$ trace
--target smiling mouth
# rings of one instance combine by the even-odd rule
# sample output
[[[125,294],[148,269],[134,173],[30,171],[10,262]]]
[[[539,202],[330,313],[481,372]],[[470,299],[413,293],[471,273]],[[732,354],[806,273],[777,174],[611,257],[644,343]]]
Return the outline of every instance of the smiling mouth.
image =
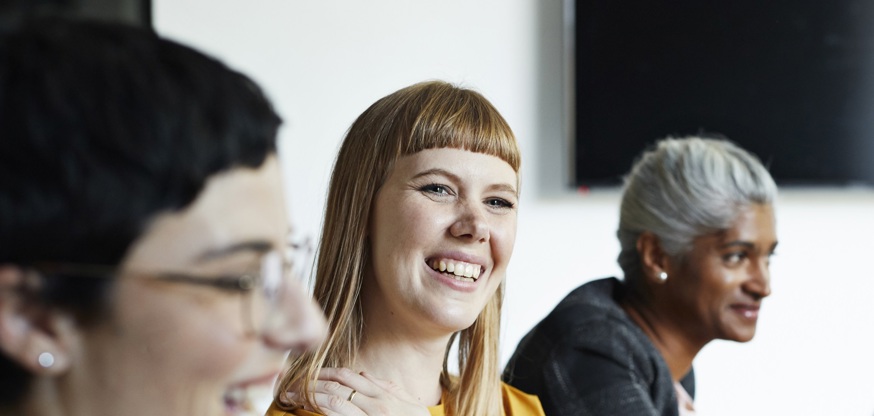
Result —
[[[760,307],[757,305],[739,304],[735,304],[730,307],[745,318],[750,319],[757,319],[759,314]]]
[[[254,410],[247,389],[236,387],[238,388],[233,388],[226,392],[223,398],[224,405],[227,413],[231,415],[240,415]]]
[[[252,415],[260,415],[261,413],[256,411],[256,403],[260,403],[263,399],[272,397],[273,389],[273,378],[275,378],[275,374],[261,377],[243,383],[239,383],[228,388],[222,397],[226,414],[235,416]]]
[[[484,271],[484,267],[480,265],[471,263],[448,259],[433,259],[428,262],[429,267],[436,271],[443,273],[459,281],[473,282],[477,281],[479,277]]]

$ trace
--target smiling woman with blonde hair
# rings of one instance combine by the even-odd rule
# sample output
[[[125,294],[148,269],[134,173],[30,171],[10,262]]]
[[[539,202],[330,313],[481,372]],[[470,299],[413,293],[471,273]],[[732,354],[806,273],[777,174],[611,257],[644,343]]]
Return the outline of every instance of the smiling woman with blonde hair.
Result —
[[[495,108],[481,94],[442,82],[426,82],[404,88],[375,102],[350,127],[337,158],[330,186],[317,265],[314,296],[323,307],[329,322],[328,339],[318,351],[292,359],[269,415],[325,413],[331,415],[393,414],[398,415],[513,415],[542,414],[537,399],[500,383],[498,350],[500,318],[504,279],[515,238],[519,182],[520,155],[513,133]],[[449,374],[449,349],[457,341],[459,375]]]

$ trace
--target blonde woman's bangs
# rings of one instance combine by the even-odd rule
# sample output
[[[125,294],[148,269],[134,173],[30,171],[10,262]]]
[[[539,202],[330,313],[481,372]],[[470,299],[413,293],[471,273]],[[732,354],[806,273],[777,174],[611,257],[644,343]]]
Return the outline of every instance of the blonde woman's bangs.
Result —
[[[415,102],[421,107],[412,112],[416,115],[408,132],[397,132],[401,135],[409,134],[409,139],[401,141],[400,155],[409,155],[423,150],[437,148],[456,148],[495,156],[505,161],[518,173],[520,168],[521,158],[514,134],[505,120],[491,104],[479,93],[454,87],[449,84],[437,83],[428,83],[420,86],[429,90],[424,101]]]

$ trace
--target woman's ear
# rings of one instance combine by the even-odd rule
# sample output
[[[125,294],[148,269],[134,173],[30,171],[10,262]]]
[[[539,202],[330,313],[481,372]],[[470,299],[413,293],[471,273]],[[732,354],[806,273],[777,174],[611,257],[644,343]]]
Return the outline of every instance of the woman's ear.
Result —
[[[33,374],[51,376],[65,373],[71,366],[71,347],[79,333],[73,316],[66,312],[43,305],[36,301],[35,295],[39,285],[33,283],[38,277],[16,265],[0,264],[0,352]]]
[[[636,245],[640,258],[643,274],[648,282],[659,284],[664,284],[669,277],[668,273],[670,260],[663,250],[659,238],[654,234],[650,232],[643,232],[638,238]]]

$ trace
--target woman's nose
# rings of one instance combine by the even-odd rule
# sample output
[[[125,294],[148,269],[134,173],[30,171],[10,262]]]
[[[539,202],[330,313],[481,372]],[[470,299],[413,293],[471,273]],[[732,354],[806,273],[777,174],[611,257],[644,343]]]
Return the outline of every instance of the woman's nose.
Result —
[[[771,294],[770,277],[770,273],[769,266],[766,261],[753,266],[753,270],[751,272],[751,277],[745,286],[747,292],[758,300],[766,297]]]
[[[315,301],[309,296],[299,281],[288,282],[285,292],[277,301],[276,310],[262,335],[265,343],[274,348],[284,350],[303,351],[311,349],[317,345],[324,339],[326,331],[326,321],[322,310]]]
[[[467,238],[475,241],[488,242],[490,238],[490,232],[489,225],[485,216],[484,207],[479,207],[474,203],[466,202],[459,205],[458,216],[454,223],[450,227],[450,232],[454,237],[461,238]]]

